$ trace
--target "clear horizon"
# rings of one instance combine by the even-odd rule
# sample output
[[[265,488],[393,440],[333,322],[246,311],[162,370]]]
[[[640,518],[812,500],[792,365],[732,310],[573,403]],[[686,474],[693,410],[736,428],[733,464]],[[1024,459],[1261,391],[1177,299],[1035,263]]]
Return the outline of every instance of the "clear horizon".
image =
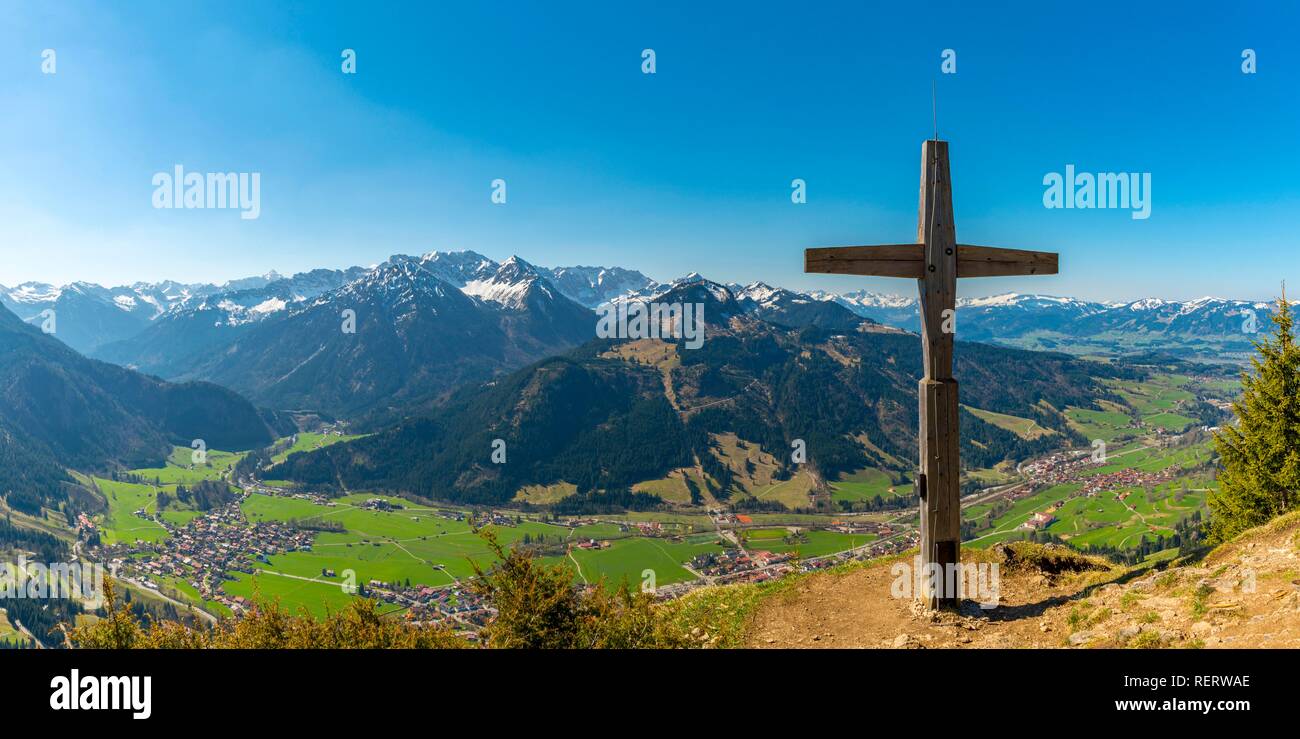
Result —
[[[419,257],[434,251],[448,252],[450,250],[431,250],[427,252],[411,254],[393,254],[383,260],[370,264],[325,265],[287,272],[273,268],[259,273],[241,275],[220,280],[187,281],[163,279],[111,284],[96,283],[88,280],[76,280],[72,282],[91,282],[105,288],[128,288],[138,283],[155,284],[167,281],[193,285],[214,285],[218,287],[229,282],[275,274],[281,278],[288,278],[297,273],[319,268],[341,270],[357,267],[372,268],[392,257],[401,256]],[[1035,291],[1002,290],[973,295],[961,294],[960,298],[983,298],[1012,294],[1033,295],[1056,298],[1070,298],[1102,303],[1126,303],[1152,298],[1175,302],[1192,302],[1203,299],[1215,299],[1260,302],[1274,302],[1278,296],[1264,297],[1207,294],[1184,299],[1165,298],[1158,295],[1144,295],[1125,300],[1096,300],[1075,295],[1065,295]],[[473,250],[452,250],[457,251],[471,251],[500,263],[514,255],[537,267],[550,269],[582,267],[591,268],[610,268],[619,267],[640,273],[661,284],[669,284],[690,274],[684,273],[665,278],[656,276],[628,265],[601,264],[545,264],[514,254],[499,258]],[[804,293],[819,291],[841,295],[867,289],[832,290],[818,287],[798,289],[765,280],[752,280],[745,282],[717,278],[708,274],[700,273],[706,280],[725,285],[738,284],[745,286],[760,282],[772,287],[789,289]],[[902,290],[866,290],[881,295],[914,298],[915,294],[905,288],[912,287],[907,280],[894,280]],[[61,288],[72,283],[54,283],[37,279],[8,284],[0,282],[0,287],[12,289],[21,284],[39,283]],[[1291,298],[1290,303],[1300,302]]]
[[[514,253],[537,265],[618,265],[664,282],[694,271],[721,282],[763,282],[791,289],[912,295],[913,285],[896,280],[802,274],[802,250],[810,246],[908,242],[914,238],[920,142],[932,135],[931,84],[937,89],[939,136],[951,142],[957,229],[960,242],[1061,252],[1061,275],[961,281],[963,298],[1020,292],[1119,302],[1145,298],[1270,300],[1283,279],[1300,280],[1300,182],[1289,176],[1300,156],[1268,133],[1300,129],[1300,106],[1283,71],[1296,7],[1220,8],[1204,3],[1181,15],[1115,2],[1059,10],[1019,2],[998,13],[951,3],[915,10],[882,5],[791,10],[781,5],[726,4],[705,10],[673,3],[629,10],[584,3],[555,8],[357,8],[333,2],[286,10],[243,1],[210,8],[143,3],[126,8],[4,3],[12,22],[0,31],[0,88],[17,114],[0,123],[0,152],[13,176],[0,184],[0,284],[91,282],[107,286],[143,282],[217,283],[252,275],[373,264],[393,255],[471,249],[500,261]],[[189,171],[260,173],[260,213],[153,208],[153,177],[178,165]],[[1045,209],[1044,178],[1072,167],[1088,173],[1148,173],[1151,181],[1151,217],[1139,220],[1123,209]],[[492,181],[508,182],[507,203],[491,203]],[[806,181],[807,203],[790,202],[794,178]],[[642,49],[655,49],[656,73],[642,74]],[[356,75],[341,72],[342,50],[356,52]],[[1258,54],[1257,73],[1242,73],[1244,48]],[[41,71],[45,48],[58,54],[55,74]],[[948,47],[956,53],[956,74],[940,71]]]

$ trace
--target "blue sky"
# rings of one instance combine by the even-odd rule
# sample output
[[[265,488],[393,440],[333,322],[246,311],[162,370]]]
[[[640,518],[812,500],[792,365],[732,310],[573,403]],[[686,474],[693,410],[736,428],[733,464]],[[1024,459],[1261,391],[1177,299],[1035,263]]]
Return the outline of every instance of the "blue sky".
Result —
[[[1294,52],[1300,12],[1293,3],[1179,4],[1177,13],[1162,3],[1004,3],[982,10],[969,3],[733,3],[297,3],[16,3],[0,0],[0,98],[7,102],[0,126],[0,282],[87,280],[111,285],[140,280],[217,281],[256,273],[376,263],[391,254],[469,248],[499,259],[515,254],[542,265],[625,265],[664,280],[695,270],[720,281],[762,280],[790,287],[913,293],[906,281],[801,274],[804,246],[913,241],[922,141],[931,134],[931,82],[937,86],[940,137],[950,141],[959,242],[1060,251],[1060,276],[963,281],[962,295],[1018,290],[1108,299],[1273,296],[1282,278],[1300,286],[1299,70]],[[189,171],[261,173],[261,216],[243,221],[236,211],[153,209],[151,176],[179,164]],[[1047,210],[1042,177],[1069,164],[1084,172],[1151,172],[1152,217],[1136,221],[1124,210]],[[807,204],[790,203],[793,178],[807,181]],[[641,50],[656,50],[657,74],[641,74]],[[355,48],[358,74],[342,74],[340,53]],[[945,47],[957,52],[957,74],[939,73]],[[494,178],[507,180],[507,204],[490,202]],[[1256,50],[1258,73],[1242,74],[1241,52]],[[41,74],[41,52],[57,53],[57,74]]]

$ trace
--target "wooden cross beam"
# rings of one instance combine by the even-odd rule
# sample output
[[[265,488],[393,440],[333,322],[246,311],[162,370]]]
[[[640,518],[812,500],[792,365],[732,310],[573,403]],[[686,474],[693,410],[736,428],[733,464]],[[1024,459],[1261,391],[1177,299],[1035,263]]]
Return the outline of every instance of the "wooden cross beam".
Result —
[[[960,471],[957,382],[952,378],[953,335],[955,321],[944,321],[955,310],[956,278],[1050,274],[1058,272],[1058,255],[1054,253],[958,244],[956,240],[949,169],[948,141],[928,140],[923,143],[917,244],[810,248],[805,250],[805,272],[915,278],[919,286],[924,375],[919,384],[919,465],[917,487],[921,502],[921,555],[923,567],[938,566],[947,584],[949,567],[959,563],[960,525]],[[928,608],[956,604],[959,594],[948,589],[922,594]],[[927,582],[926,571],[920,581]]]

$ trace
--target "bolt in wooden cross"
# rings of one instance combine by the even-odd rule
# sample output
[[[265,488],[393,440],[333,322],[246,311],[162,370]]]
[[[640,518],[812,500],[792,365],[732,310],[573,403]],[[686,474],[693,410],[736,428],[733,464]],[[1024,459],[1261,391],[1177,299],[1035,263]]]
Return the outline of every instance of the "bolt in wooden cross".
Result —
[[[937,564],[946,584],[959,559],[960,525],[960,471],[957,381],[952,378],[956,279],[962,277],[1055,274],[1059,266],[1056,253],[956,244],[947,141],[928,140],[923,143],[918,232],[918,244],[810,248],[805,250],[805,272],[916,278],[919,286],[924,375],[919,384],[919,465],[917,485],[920,501],[922,573],[921,582],[928,582],[929,566]],[[928,608],[956,604],[958,593],[950,587],[922,594]]]

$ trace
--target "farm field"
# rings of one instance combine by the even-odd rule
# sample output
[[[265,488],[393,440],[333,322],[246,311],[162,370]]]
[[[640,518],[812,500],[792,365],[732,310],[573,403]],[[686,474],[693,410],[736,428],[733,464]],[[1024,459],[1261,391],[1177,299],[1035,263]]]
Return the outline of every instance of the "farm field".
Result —
[[[633,491],[656,495],[666,502],[688,505],[692,502],[692,488],[700,494],[707,489],[703,475],[698,469],[691,467],[674,469],[664,478],[639,482],[632,486]]]
[[[169,456],[164,467],[131,470],[131,474],[140,476],[143,480],[163,486],[173,486],[178,483],[183,484],[191,484],[204,480],[217,480],[226,473],[245,456],[244,453],[235,453],[217,450],[206,450],[204,464],[197,464],[193,462],[194,449],[176,446]]]
[[[1133,469],[1146,472],[1156,472],[1171,466],[1192,467],[1209,461],[1213,457],[1209,441],[1194,446],[1174,449],[1167,449],[1139,444],[1130,445],[1108,453],[1107,463],[1085,471],[1084,476],[1106,474],[1126,469]]]
[[[178,577],[159,578],[159,591],[181,601],[190,601],[201,605],[203,609],[211,613],[223,616],[231,616],[231,611],[224,604],[214,601],[203,600],[197,590],[189,583]]]
[[[550,485],[532,485],[526,486],[517,491],[513,499],[517,502],[525,502],[537,505],[553,504],[577,492],[576,484],[561,482]]]
[[[1180,433],[1190,426],[1197,422],[1195,419],[1172,412],[1160,412],[1143,418],[1143,423],[1148,426],[1160,428],[1175,433]]]
[[[1226,399],[1233,399],[1240,395],[1242,387],[1239,379],[1218,378],[1214,379],[1208,379],[1195,382],[1195,386],[1212,395]]]
[[[227,595],[251,597],[256,589],[264,596],[278,597],[287,608],[305,607],[315,615],[344,605],[350,596],[340,587],[348,570],[359,584],[375,581],[444,586],[474,575],[472,561],[486,568],[495,559],[487,544],[470,529],[469,523],[440,516],[438,509],[417,506],[400,499],[361,493],[343,497],[324,505],[305,499],[257,494],[248,495],[240,505],[249,521],[294,521],[343,529],[318,531],[311,551],[286,552],[250,564],[258,571],[254,576],[236,572],[236,581],[224,584]],[[683,565],[698,554],[722,551],[722,546],[707,517],[662,515],[659,522],[668,536],[646,537],[613,521],[602,521],[573,528],[519,518],[513,526],[492,525],[488,527],[504,545],[541,542],[551,547],[585,539],[611,542],[604,549],[573,549],[570,554],[545,556],[543,561],[570,569],[576,581],[619,583],[625,579],[636,587],[646,569],[653,570],[656,584],[665,585],[695,578]],[[742,534],[753,549],[777,552],[798,551],[802,557],[822,556],[870,542],[875,537],[823,531],[805,531],[803,541],[785,542],[786,528],[751,528]],[[402,508],[387,511],[359,507],[363,502],[379,496]],[[629,521],[648,521],[655,517],[648,514],[627,515]],[[825,518],[774,514],[781,518]]]
[[[1126,401],[1142,415],[1152,414],[1172,410],[1180,403],[1194,399],[1195,395],[1184,387],[1191,381],[1189,377],[1181,375],[1156,375],[1144,382],[1110,380],[1105,383],[1120,394]]]
[[[1184,494],[1171,489],[1157,490],[1151,502],[1147,501],[1144,491],[1137,489],[1099,492],[1094,498],[1082,498],[1069,501],[1057,511],[1058,520],[1048,527],[1047,531],[1061,536],[1075,546],[1109,546],[1122,549],[1136,546],[1143,536],[1153,540],[1156,536],[1171,536],[1174,532],[1174,525],[1182,518],[1190,515],[1203,506],[1206,494],[1204,490],[1190,491]]]
[[[765,487],[752,490],[754,498],[765,501],[776,501],[791,509],[808,507],[811,502],[810,496],[815,486],[815,481],[812,475],[806,471],[800,470],[789,479],[784,481],[778,481]]]
[[[1150,493],[1141,485],[1096,492],[1092,497],[1071,497],[1084,487],[1082,481],[1055,485],[1014,503],[1010,508],[999,511],[992,503],[968,507],[963,513],[965,520],[978,522],[979,530],[966,545],[982,548],[998,542],[1022,538],[1028,532],[1020,527],[1032,514],[1050,510],[1056,518],[1045,530],[1078,547],[1098,546],[1124,549],[1136,547],[1144,536],[1151,540],[1172,535],[1178,521],[1204,508],[1207,495],[1217,484],[1210,472],[1193,470],[1211,459],[1210,441],[1183,448],[1159,448],[1140,441],[1123,446],[1109,454],[1108,463],[1080,472],[1083,478],[1129,470],[1152,473],[1171,467],[1186,469],[1171,480],[1151,485]]]
[[[913,485],[908,482],[895,486],[890,473],[875,468],[867,468],[844,476],[840,481],[829,483],[832,490],[832,500],[837,502],[841,500],[851,502],[870,501],[878,495],[883,499],[899,495],[910,496],[913,492]]]
[[[635,588],[643,580],[643,572],[648,569],[653,571],[656,586],[691,580],[695,577],[682,566],[697,554],[722,552],[717,535],[701,534],[688,537],[683,543],[659,539],[640,537],[615,540],[608,549],[600,550],[573,549],[571,558],[551,557],[545,561],[564,566],[575,571],[575,577],[585,582],[597,582],[603,577],[607,584],[618,585],[625,580]]]
[[[233,597],[240,596],[249,599],[260,597],[275,601],[290,611],[296,613],[305,608],[315,618],[322,618],[329,612],[337,612],[345,608],[355,596],[346,593],[340,584],[291,578],[268,572],[253,574],[234,573],[236,580],[227,582],[224,586],[226,593]],[[380,602],[379,607],[380,612],[391,612],[400,609],[396,606]]]
[[[217,450],[207,450],[205,464],[195,465],[191,463],[193,449],[175,446],[164,467],[129,470],[127,474],[139,477],[143,482],[138,483],[95,477],[92,482],[106,498],[109,510],[99,521],[101,539],[107,544],[130,543],[138,539],[149,542],[160,542],[169,535],[165,527],[156,521],[136,515],[135,511],[142,510],[151,516],[157,512],[157,492],[162,491],[174,495],[178,485],[192,485],[201,481],[220,479],[245,455]],[[181,526],[201,514],[174,498],[159,515],[171,525]],[[89,485],[93,479],[78,475],[78,480]]]
[[[1201,382],[1184,375],[1157,374],[1142,382],[1110,380],[1105,383],[1125,404],[1103,400],[1098,402],[1098,408],[1066,408],[1066,414],[1073,427],[1091,439],[1100,439],[1108,442],[1121,437],[1131,437],[1157,429],[1173,433],[1179,433],[1197,424],[1198,420],[1178,411],[1197,399],[1197,392],[1207,396],[1230,397],[1240,389],[1237,381],[1218,379]],[[1133,427],[1133,414],[1140,420],[1141,428]]]
[[[1109,442],[1120,436],[1131,436],[1137,433],[1138,429],[1130,428],[1131,418],[1126,414],[1113,410],[1101,410],[1070,407],[1065,412],[1072,426],[1090,439],[1099,439]]]
[[[1196,419],[1177,413],[1180,407],[1195,400],[1197,394],[1191,390],[1197,388],[1192,379],[1184,375],[1163,374],[1154,376],[1145,382],[1113,381],[1106,383],[1140,414],[1144,427],[1178,433],[1197,423]]]
[[[283,450],[272,456],[272,461],[277,464],[284,461],[292,454],[311,451],[335,444],[361,438],[362,435],[353,435],[311,432],[300,432],[293,437],[293,443]]]
[[[251,595],[254,578],[268,595],[268,587],[289,606],[304,605],[315,613],[347,601],[347,595],[322,572],[331,569],[340,579],[345,571],[352,570],[360,584],[373,580],[439,586],[473,576],[471,560],[486,568],[495,558],[485,542],[471,531],[468,523],[440,517],[434,509],[413,506],[386,512],[359,508],[358,504],[373,496],[361,494],[344,497],[327,506],[300,499],[253,494],[244,500],[243,509],[248,520],[330,522],[344,527],[344,532],[322,531],[317,534],[312,551],[283,553],[253,566],[267,572],[256,577],[244,576],[225,586],[228,595]],[[520,541],[561,543],[586,538],[613,540],[609,548],[598,550],[574,550],[573,557],[553,556],[544,560],[571,568],[576,579],[640,582],[642,570],[654,569],[659,585],[693,578],[681,565],[700,552],[720,550],[716,534],[691,534],[682,542],[636,536],[612,523],[597,523],[571,528],[522,519],[516,525],[487,527],[507,546]],[[410,502],[387,498],[398,505],[410,506]]]
[[[814,477],[801,468],[788,479],[782,480],[775,478],[781,467],[772,455],[764,451],[756,444],[740,439],[733,433],[711,434],[711,439],[715,446],[712,454],[733,472],[732,493],[748,495],[760,500],[778,502],[790,509],[809,507],[810,496],[816,484]]]
[[[18,643],[26,639],[9,621],[5,613],[0,612],[0,643]]]
[[[343,527],[345,532],[323,531],[317,535],[313,551],[282,554],[259,566],[297,576],[320,577],[322,569],[355,570],[358,581],[405,582],[433,585],[446,585],[473,574],[470,558],[482,565],[490,563],[492,556],[486,543],[471,531],[468,523],[440,517],[435,509],[412,507],[391,511],[368,510],[357,506],[372,495],[353,495],[338,499],[335,506],[323,506],[304,500],[255,494],[246,498],[242,507],[249,521],[269,520],[315,522],[329,522]],[[568,539],[572,534],[569,528],[523,520],[516,526],[489,526],[503,544],[508,545],[524,538]],[[385,498],[399,505],[411,505],[396,498]]]
[[[1067,483],[1050,487],[1035,494],[1017,501],[1006,511],[992,520],[989,532],[983,532],[975,538],[962,545],[984,548],[1005,540],[1017,538],[1021,535],[1018,527],[1026,521],[1031,515],[1065,499],[1082,488],[1082,483]],[[966,518],[970,518],[969,511]]]
[[[152,513],[156,506],[156,491],[152,486],[93,477],[93,483],[106,498],[109,509],[100,522],[100,537],[105,544],[130,543],[139,540],[149,542],[160,542],[169,535],[165,526],[137,515],[134,511],[143,510],[147,513]]]
[[[697,531],[712,531],[714,526],[710,518],[704,513],[661,511],[645,511],[641,512],[601,515],[601,520],[616,522],[657,522],[665,525],[672,524],[688,527]],[[843,517],[841,514],[798,513],[788,512],[757,512],[746,514],[754,525],[767,526],[826,526]],[[863,517],[863,520],[882,521],[889,517],[885,514],[871,514]]]
[[[1015,473],[1013,466],[1007,464],[994,468],[982,468],[966,470],[963,474],[963,478],[977,480],[982,487],[990,487],[1007,484],[1021,479],[1019,475]]]
[[[1023,439],[1031,440],[1056,433],[1055,431],[1043,427],[1032,419],[983,410],[969,406],[962,406],[968,411],[985,422],[1011,432]]]
[[[744,532],[745,547],[750,550],[762,550],[780,554],[796,552],[800,558],[812,558],[847,550],[866,544],[879,538],[873,534],[847,534],[831,531],[803,531],[800,535],[800,540],[786,542],[785,537],[790,533],[784,529],[751,529]]]

